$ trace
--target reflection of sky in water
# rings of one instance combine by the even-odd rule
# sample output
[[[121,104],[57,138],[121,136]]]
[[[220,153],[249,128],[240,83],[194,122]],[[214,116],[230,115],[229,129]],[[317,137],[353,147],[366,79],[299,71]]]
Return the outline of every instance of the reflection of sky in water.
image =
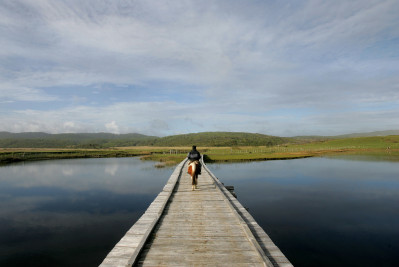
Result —
[[[174,169],[158,169],[153,167],[154,163],[141,161],[137,158],[123,158],[111,159],[87,159],[44,161],[11,165],[0,168],[0,266],[15,266],[28,264],[32,266],[95,266],[99,264],[109,251],[129,228],[142,214],[155,197],[162,189]]]
[[[54,187],[66,190],[78,191],[95,190],[105,190],[120,194],[133,193],[146,193],[153,192],[155,184],[151,182],[158,177],[159,174],[164,172],[164,170],[153,168],[154,163],[141,161],[136,158],[131,158],[124,161],[120,159],[98,159],[46,161],[13,165],[1,168],[2,175],[0,179],[2,186],[16,188]],[[12,176],[12,180],[7,178]]]
[[[240,203],[249,208],[252,215],[296,266],[396,266],[399,259],[396,254],[399,249],[399,172],[398,163],[384,162],[364,162],[317,158],[231,164],[209,164],[210,169],[227,185],[235,185]],[[173,171],[173,168],[159,169],[153,167],[154,163],[132,158],[113,159],[87,159],[44,161],[11,165],[0,168],[0,266],[97,266],[121,237],[141,215],[162,188]]]
[[[292,262],[296,266],[396,266],[399,261],[399,209],[399,163],[385,162],[368,162],[318,158],[296,160],[257,162],[238,164],[210,164],[209,167],[218,178],[227,185],[234,185],[239,200],[244,206],[249,207],[251,213]]]

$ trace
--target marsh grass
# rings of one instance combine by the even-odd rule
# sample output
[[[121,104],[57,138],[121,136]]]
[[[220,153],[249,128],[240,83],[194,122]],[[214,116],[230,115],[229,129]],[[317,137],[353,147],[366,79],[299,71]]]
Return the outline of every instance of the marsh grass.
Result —
[[[95,158],[118,157],[131,157],[141,155],[136,151],[112,150],[98,150],[94,149],[88,150],[83,149],[79,150],[72,150],[64,149],[60,150],[48,149],[10,149],[4,150],[0,150],[0,163],[4,164],[8,163],[24,161],[42,160],[59,159],[84,158]]]
[[[302,158],[309,157],[331,155],[372,155],[373,157],[388,158],[392,161],[399,161],[399,136],[385,136],[383,137],[368,137],[336,139],[298,144],[290,144],[271,146],[243,146],[221,147],[198,147],[199,151],[206,156],[204,161],[211,162],[230,162]],[[150,160],[163,163],[157,167],[171,166],[180,162],[187,156],[192,147],[164,147],[139,146],[135,147],[119,147],[108,149],[35,149],[31,148],[9,149],[0,149],[0,163],[8,163],[21,161],[74,158],[94,158],[117,157],[128,157],[141,156],[141,160]]]

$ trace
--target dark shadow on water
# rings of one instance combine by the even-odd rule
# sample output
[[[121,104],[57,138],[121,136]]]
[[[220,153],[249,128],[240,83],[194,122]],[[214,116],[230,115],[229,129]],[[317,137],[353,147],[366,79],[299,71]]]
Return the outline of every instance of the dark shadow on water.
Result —
[[[399,199],[399,164],[390,162],[376,162],[350,161],[320,158],[311,158],[286,161],[255,162],[244,164],[207,164],[212,172],[223,182],[234,185],[239,200],[250,212],[261,226],[295,266],[396,266],[399,261],[399,217],[398,207]]]
[[[89,159],[34,162],[4,167],[0,167],[0,266],[98,266],[107,254],[126,232],[144,212],[155,197],[161,190],[174,168],[155,169],[152,162],[143,162],[136,158],[120,158],[118,159]]]

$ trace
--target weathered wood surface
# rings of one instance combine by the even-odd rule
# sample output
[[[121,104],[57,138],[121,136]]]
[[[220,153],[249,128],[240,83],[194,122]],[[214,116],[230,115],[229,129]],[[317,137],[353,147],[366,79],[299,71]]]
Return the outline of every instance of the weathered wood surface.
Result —
[[[186,172],[186,164],[184,160],[175,170],[164,189],[152,204],[147,211],[114,248],[100,266],[130,266],[134,264],[138,266],[288,266],[293,266],[241,204],[228,192],[216,177],[204,166],[200,176],[198,190],[192,191],[190,177]]]
[[[100,266],[104,267],[109,266],[132,266],[136,260],[138,255],[143,248],[146,242],[163,213],[164,209],[172,194],[175,188],[175,186],[182,173],[183,167],[186,162],[186,160],[178,165],[172,174],[167,183],[162,190],[151,204],[144,214],[128,231],[125,235],[116,245],[106,257]]]

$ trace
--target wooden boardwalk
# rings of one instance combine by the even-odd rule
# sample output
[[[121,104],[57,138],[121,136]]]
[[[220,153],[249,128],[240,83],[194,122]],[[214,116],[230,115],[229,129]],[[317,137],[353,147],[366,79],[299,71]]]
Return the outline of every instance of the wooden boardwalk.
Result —
[[[199,179],[198,190],[192,191],[190,177],[186,172],[187,164],[184,160],[177,167],[163,190],[149,207],[146,212],[126,234],[108,255],[100,266],[240,266],[293,266],[241,204],[227,191],[216,177],[204,166]]]

